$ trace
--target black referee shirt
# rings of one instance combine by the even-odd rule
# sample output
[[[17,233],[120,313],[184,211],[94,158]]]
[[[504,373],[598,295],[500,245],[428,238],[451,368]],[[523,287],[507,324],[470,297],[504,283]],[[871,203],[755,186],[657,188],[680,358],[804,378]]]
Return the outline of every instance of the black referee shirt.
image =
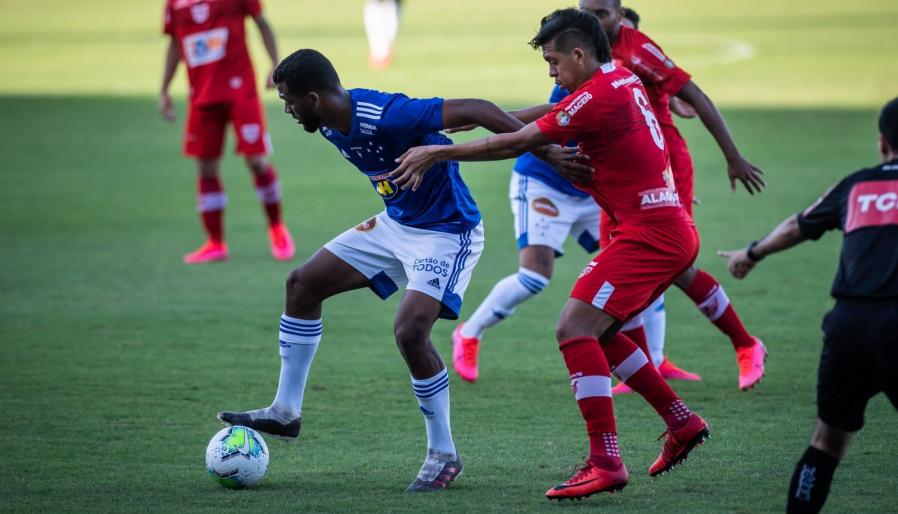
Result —
[[[838,229],[843,231],[844,237],[838,271],[830,293],[836,298],[898,299],[898,158],[888,163],[853,173],[834,186],[812,205],[797,216],[801,234],[812,240],[819,239],[827,230]]]

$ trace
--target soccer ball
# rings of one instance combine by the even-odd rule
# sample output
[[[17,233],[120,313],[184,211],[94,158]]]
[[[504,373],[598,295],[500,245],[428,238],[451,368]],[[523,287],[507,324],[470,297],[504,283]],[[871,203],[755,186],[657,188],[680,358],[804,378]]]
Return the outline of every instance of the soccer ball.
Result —
[[[266,473],[269,461],[269,454],[267,446],[261,435],[252,429],[244,426],[230,426],[221,430],[211,439],[206,450],[206,463],[209,474],[222,486],[235,489],[253,487],[260,481]]]

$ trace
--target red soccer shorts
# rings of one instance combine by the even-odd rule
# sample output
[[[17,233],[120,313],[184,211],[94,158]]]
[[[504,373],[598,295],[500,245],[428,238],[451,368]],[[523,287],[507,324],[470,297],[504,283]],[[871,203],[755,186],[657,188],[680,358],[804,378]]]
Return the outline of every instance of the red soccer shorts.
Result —
[[[237,141],[236,152],[246,156],[271,154],[271,145],[259,99],[255,96],[235,100],[234,102],[199,106],[190,105],[184,139],[184,153],[190,156],[203,159],[215,159],[221,156],[224,144],[226,126],[229,121],[233,124]]]
[[[592,305],[619,320],[626,320],[643,310],[672,285],[675,279],[683,273],[694,263],[699,251],[699,235],[693,223],[683,220],[659,221],[651,225],[637,226],[630,225],[617,227],[612,233],[611,241],[582,271],[571,292],[571,297]]]

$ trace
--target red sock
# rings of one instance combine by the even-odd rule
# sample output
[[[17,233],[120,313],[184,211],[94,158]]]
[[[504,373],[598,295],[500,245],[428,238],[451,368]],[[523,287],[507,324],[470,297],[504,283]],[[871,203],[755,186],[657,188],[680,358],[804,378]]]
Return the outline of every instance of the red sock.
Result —
[[[642,351],[625,335],[618,333],[608,342],[602,344],[602,348],[614,373],[625,383],[644,398],[658,413],[664,420],[668,427],[677,428],[681,423],[677,416],[670,414],[670,408],[680,399],[651,363],[646,354]]]
[[[636,327],[638,328],[619,332],[628,338],[642,350],[648,358],[651,364],[651,355],[648,347],[647,338],[644,326]]]
[[[273,226],[281,223],[281,196],[279,180],[275,168],[270,164],[261,174],[253,175],[256,192],[259,199],[262,203],[265,210],[269,226]]]
[[[210,178],[199,178],[198,183],[198,209],[201,215],[201,219],[209,240],[218,243],[223,242],[223,213],[226,203],[226,197],[220,180],[218,176]]]
[[[754,345],[754,340],[745,328],[719,283],[711,275],[699,269],[694,279],[685,292],[695,303],[699,309],[714,323],[717,328],[729,337],[734,348],[748,347]]]
[[[585,336],[568,339],[559,344],[570,374],[572,389],[586,424],[590,445],[590,462],[603,469],[617,469],[621,462],[617,442],[616,427],[611,396],[611,388],[610,373],[607,362],[597,339]]]

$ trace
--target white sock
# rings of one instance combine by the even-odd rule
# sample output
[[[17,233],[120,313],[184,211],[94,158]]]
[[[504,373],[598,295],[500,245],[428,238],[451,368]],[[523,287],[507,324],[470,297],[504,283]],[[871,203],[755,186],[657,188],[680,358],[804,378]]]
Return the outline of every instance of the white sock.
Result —
[[[288,422],[301,415],[304,391],[310,366],[315,355],[322,333],[322,319],[312,320],[306,320],[290,317],[283,313],[281,317],[279,335],[281,363],[279,382],[275,399],[269,408],[271,416],[284,423]]]
[[[660,366],[664,358],[665,333],[666,329],[666,313],[664,303],[664,295],[662,295],[643,312],[643,316],[648,346],[653,364],[657,367]]]
[[[412,377],[411,381],[413,390],[424,418],[428,441],[428,448],[444,453],[456,455],[456,449],[451,435],[450,420],[450,407],[449,380],[447,368],[443,368],[440,372],[428,379],[419,380]]]
[[[364,9],[364,19],[371,57],[383,59],[390,54],[398,32],[399,16],[397,3],[392,0],[367,0]]]
[[[542,291],[551,280],[535,272],[522,267],[516,274],[506,277],[498,282],[486,298],[464,324],[461,331],[462,337],[473,337],[480,338],[485,330],[495,325],[513,313],[516,306]]]

